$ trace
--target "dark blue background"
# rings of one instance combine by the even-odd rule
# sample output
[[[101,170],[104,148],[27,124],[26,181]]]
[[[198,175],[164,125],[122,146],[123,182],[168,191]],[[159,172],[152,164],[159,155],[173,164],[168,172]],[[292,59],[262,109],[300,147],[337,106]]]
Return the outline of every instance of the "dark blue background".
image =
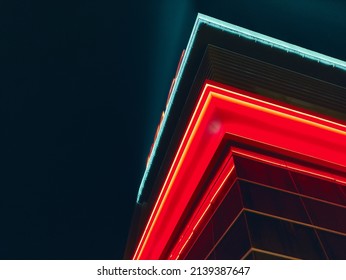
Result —
[[[76,0],[58,1],[0,0],[0,75],[1,138],[0,201],[0,259],[117,259],[122,258],[137,193],[147,157],[182,50],[186,45],[198,11],[203,13],[346,61],[346,2],[329,0],[299,0],[261,1],[237,0],[192,1],[187,0],[135,1]]]

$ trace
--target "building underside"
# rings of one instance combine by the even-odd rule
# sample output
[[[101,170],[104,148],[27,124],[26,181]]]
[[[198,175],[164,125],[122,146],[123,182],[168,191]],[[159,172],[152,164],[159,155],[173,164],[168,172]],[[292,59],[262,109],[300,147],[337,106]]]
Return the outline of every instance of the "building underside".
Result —
[[[125,258],[142,259],[346,259],[346,75],[346,63],[203,15],[199,15],[173,82],[165,111],[149,157],[146,171],[140,188]]]

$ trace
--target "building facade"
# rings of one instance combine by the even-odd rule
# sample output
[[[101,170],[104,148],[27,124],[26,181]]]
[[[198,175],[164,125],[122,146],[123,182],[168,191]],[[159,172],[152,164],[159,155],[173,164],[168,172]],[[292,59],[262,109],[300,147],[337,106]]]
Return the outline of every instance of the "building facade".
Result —
[[[346,63],[342,61],[245,29],[202,15],[198,15],[189,43],[183,54],[151,152],[139,192],[125,258],[140,259],[346,259]]]

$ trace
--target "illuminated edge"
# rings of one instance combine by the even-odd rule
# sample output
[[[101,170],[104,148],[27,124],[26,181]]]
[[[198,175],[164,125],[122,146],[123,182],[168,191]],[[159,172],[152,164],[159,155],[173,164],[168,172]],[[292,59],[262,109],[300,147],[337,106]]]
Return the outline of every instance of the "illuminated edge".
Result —
[[[346,70],[346,62],[341,60],[306,49],[280,40],[225,22],[199,13],[197,17],[190,37],[187,46],[181,65],[177,74],[176,81],[173,87],[171,95],[168,101],[166,111],[158,132],[156,140],[154,142],[153,146],[138,192],[136,202],[140,205],[142,192],[144,188],[147,177],[153,161],[156,155],[156,151],[168,118],[170,114],[171,109],[176,92],[182,76],[185,70],[186,64],[189,58],[199,28],[201,24],[206,24],[222,29],[222,30],[256,42],[289,52],[320,63],[344,70]]]
[[[270,114],[277,115],[286,119],[290,119],[296,122],[296,121],[328,131],[342,135],[342,137],[346,137],[346,127],[344,124],[335,122],[310,114],[303,112],[274,103],[269,102],[252,96],[247,91],[237,90],[229,86],[221,87],[210,81],[207,81],[202,92],[201,96],[179,148],[175,158],[160,194],[159,198],[156,202],[154,209],[150,216],[149,220],[141,238],[134,256],[134,259],[138,259],[142,253],[146,243],[155,223],[161,209],[162,205],[157,206],[162,194],[166,199],[170,188],[167,189],[167,180],[173,180],[170,174],[177,158],[180,153],[181,148],[185,149],[189,149],[189,145],[190,139],[185,143],[187,133],[191,130],[191,125],[194,123],[198,124],[200,117],[202,119],[211,97],[217,98],[214,100],[234,100],[231,102],[235,104],[244,103],[249,103],[251,108],[260,109],[265,111]],[[237,96],[236,99],[229,96],[224,96],[217,90]],[[191,135],[196,128],[195,126],[190,133]],[[346,181],[338,181],[343,184],[346,184]],[[172,173],[179,172],[179,168]],[[152,221],[153,215],[156,216]],[[158,212],[156,211],[158,206],[159,208]],[[275,110],[283,110],[280,112]],[[342,167],[346,167],[343,163]],[[168,185],[172,185],[171,181]],[[195,116],[197,113],[198,117]],[[164,190],[165,194],[162,193]]]
[[[169,258],[175,260],[182,259],[181,255],[183,251],[185,257],[188,253],[203,232],[203,228],[206,226],[217,210],[218,209],[211,209],[216,196],[221,189],[224,188],[224,184],[229,178],[232,173],[236,173],[236,166],[233,161],[233,156],[238,156],[281,168],[289,171],[300,172],[308,176],[313,176],[323,180],[335,182],[335,178],[325,175],[329,173],[319,171],[318,169],[308,168],[299,164],[295,164],[287,160],[283,161],[278,157],[266,156],[256,152],[247,151],[246,149],[235,147],[231,147],[229,153],[231,155],[231,159],[233,163],[228,165],[221,173],[225,173],[227,175],[222,177],[221,184],[217,185],[217,191],[212,194],[212,198],[208,201],[201,202],[202,205],[209,204],[208,207],[204,207],[204,210],[201,211],[202,206],[196,207],[185,229],[181,232],[179,241],[175,245],[171,251]],[[328,228],[324,228],[319,226],[314,227],[346,236],[346,234]],[[238,178],[235,178],[226,191],[224,195],[228,193]],[[195,232],[195,229],[201,224],[203,224],[199,232]],[[215,248],[222,238],[221,236],[213,247]],[[305,224],[296,220],[292,220],[294,223]],[[189,248],[185,253],[184,251],[187,244]],[[209,218],[205,219],[207,212],[209,212]],[[197,223],[193,223],[197,219]],[[191,240],[194,235],[194,240]],[[342,183],[346,184],[346,182]]]
[[[199,19],[203,22],[227,32],[231,33],[250,40],[275,48],[291,53],[296,54],[302,57],[307,58],[320,63],[337,68],[344,70],[346,70],[346,62],[329,56],[325,55],[319,53],[281,40],[270,37],[254,31],[231,24],[202,14],[198,14],[197,20]]]

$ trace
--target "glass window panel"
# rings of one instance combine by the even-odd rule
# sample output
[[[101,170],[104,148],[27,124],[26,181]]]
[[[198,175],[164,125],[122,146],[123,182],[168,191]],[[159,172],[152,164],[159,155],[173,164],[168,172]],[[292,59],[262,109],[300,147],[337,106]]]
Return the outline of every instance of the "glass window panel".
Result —
[[[216,211],[212,219],[215,240],[217,240],[221,237],[236,218],[239,214],[243,208],[242,198],[241,196],[238,182],[236,182],[226,196]]]
[[[201,234],[185,258],[185,259],[192,260],[198,260],[205,259],[213,247],[215,243],[214,240],[212,223],[208,223],[208,225],[206,226]]]
[[[289,256],[301,259],[326,259],[326,255],[325,255],[313,228],[261,215],[252,213],[245,211],[250,232],[251,243],[253,247],[259,249]]]
[[[241,259],[250,248],[251,246],[248,234],[247,224],[246,223],[244,214],[242,213],[220,242],[214,251],[214,258],[220,260],[228,260],[226,259],[232,260]]]
[[[309,196],[317,198],[342,205],[346,205],[346,199],[341,190],[339,185],[333,182],[302,174],[294,172],[291,172],[294,181],[300,193]]]
[[[313,199],[303,198],[303,200],[314,225],[320,227],[329,229],[344,233],[346,233],[346,208],[342,206],[338,206],[314,200]]]
[[[236,181],[230,190],[223,200],[206,227],[203,231],[191,250],[190,251],[185,259],[204,259],[207,255],[212,249],[215,244],[221,237],[223,235],[239,214],[243,208],[242,199],[241,197],[238,183]]]
[[[255,184],[240,180],[241,191],[243,196],[244,205],[246,208],[289,219],[295,220],[306,223],[311,223],[306,213],[305,209],[299,196],[274,189]]]
[[[287,170],[267,164],[262,163],[257,161],[235,156],[234,160],[238,177],[255,182],[294,192],[297,192],[294,186],[290,176]]]
[[[346,199],[346,186],[340,186],[340,189],[343,195],[345,201]]]
[[[339,259],[346,260],[346,236],[341,235],[332,233],[326,231],[318,230],[317,232],[319,236],[327,254],[329,258],[334,260]]]

